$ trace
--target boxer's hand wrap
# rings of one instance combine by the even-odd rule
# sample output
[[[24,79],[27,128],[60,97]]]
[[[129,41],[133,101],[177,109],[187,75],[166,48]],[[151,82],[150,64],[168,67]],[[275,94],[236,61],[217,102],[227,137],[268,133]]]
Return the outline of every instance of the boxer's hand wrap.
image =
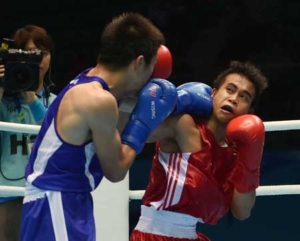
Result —
[[[170,76],[172,72],[172,67],[173,63],[172,56],[169,50],[166,46],[162,45],[161,45],[158,50],[157,53],[157,61],[154,67],[153,72],[151,78],[157,78],[168,79]]]
[[[173,110],[176,103],[177,97],[176,87],[168,81],[163,79],[151,79],[145,86],[141,91],[136,105],[131,114],[128,122],[121,136],[122,142],[123,143],[128,145],[135,149],[137,153],[140,153],[148,137],[152,130],[156,128],[162,121],[164,121]]]
[[[212,99],[211,95],[212,91],[211,87],[203,83],[197,82],[190,82],[181,85],[177,87],[177,91],[178,97],[175,109],[173,114],[187,113],[195,115],[202,117],[206,117],[211,113],[212,109]]]
[[[228,140],[234,142],[237,148],[237,162],[235,167],[230,178],[230,180],[234,185],[238,192],[247,192],[255,190],[259,185],[260,169],[260,165],[262,157],[265,135],[264,125],[260,118],[254,115],[247,114],[235,118],[230,121],[227,127],[227,136]]]

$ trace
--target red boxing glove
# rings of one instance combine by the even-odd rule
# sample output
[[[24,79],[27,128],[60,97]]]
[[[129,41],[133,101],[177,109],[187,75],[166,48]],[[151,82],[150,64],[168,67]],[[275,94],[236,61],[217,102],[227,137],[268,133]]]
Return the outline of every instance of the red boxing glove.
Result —
[[[168,79],[171,74],[172,70],[172,65],[173,63],[172,56],[169,50],[166,46],[162,45],[161,45],[158,50],[157,53],[157,61],[155,65],[153,71],[151,79],[152,78],[157,78]]]
[[[237,162],[230,179],[238,191],[243,193],[255,190],[259,185],[260,168],[260,164],[262,157],[265,135],[264,125],[261,119],[254,115],[246,114],[233,119],[228,123],[227,130],[227,136],[228,140],[234,142],[237,147]]]

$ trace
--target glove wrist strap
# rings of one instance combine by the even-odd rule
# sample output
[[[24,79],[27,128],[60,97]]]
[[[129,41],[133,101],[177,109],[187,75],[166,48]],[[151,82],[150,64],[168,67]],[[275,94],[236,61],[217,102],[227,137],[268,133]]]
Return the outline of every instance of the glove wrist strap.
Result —
[[[123,143],[130,146],[134,149],[136,150],[137,154],[139,154],[142,150],[145,143],[146,142],[151,131],[150,129],[141,122],[137,120],[135,122],[130,124],[131,125],[127,125],[121,136],[122,142]]]

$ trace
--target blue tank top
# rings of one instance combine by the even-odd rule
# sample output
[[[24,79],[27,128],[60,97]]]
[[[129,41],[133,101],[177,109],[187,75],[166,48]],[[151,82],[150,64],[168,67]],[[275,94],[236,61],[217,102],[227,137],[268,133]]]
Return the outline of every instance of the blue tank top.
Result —
[[[90,141],[81,145],[74,145],[64,142],[57,131],[56,121],[58,108],[63,97],[67,91],[77,85],[94,81],[98,81],[102,85],[104,89],[109,91],[108,85],[100,78],[93,76],[86,76],[87,70],[86,70],[81,73],[64,88],[58,95],[49,108],[38,135],[33,146],[29,161],[26,167],[25,175],[28,182],[39,188],[49,190],[76,192],[88,192],[94,190],[98,185],[103,177],[103,173],[99,161],[95,152],[94,144]]]

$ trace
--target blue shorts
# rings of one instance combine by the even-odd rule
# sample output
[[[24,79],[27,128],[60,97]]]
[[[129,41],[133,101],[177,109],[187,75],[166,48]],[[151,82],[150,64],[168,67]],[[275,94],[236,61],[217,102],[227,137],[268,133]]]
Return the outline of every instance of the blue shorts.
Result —
[[[95,241],[95,225],[93,213],[93,203],[91,193],[69,193],[54,191],[43,191],[37,188],[35,194],[25,195],[23,203],[21,231],[20,241]]]

